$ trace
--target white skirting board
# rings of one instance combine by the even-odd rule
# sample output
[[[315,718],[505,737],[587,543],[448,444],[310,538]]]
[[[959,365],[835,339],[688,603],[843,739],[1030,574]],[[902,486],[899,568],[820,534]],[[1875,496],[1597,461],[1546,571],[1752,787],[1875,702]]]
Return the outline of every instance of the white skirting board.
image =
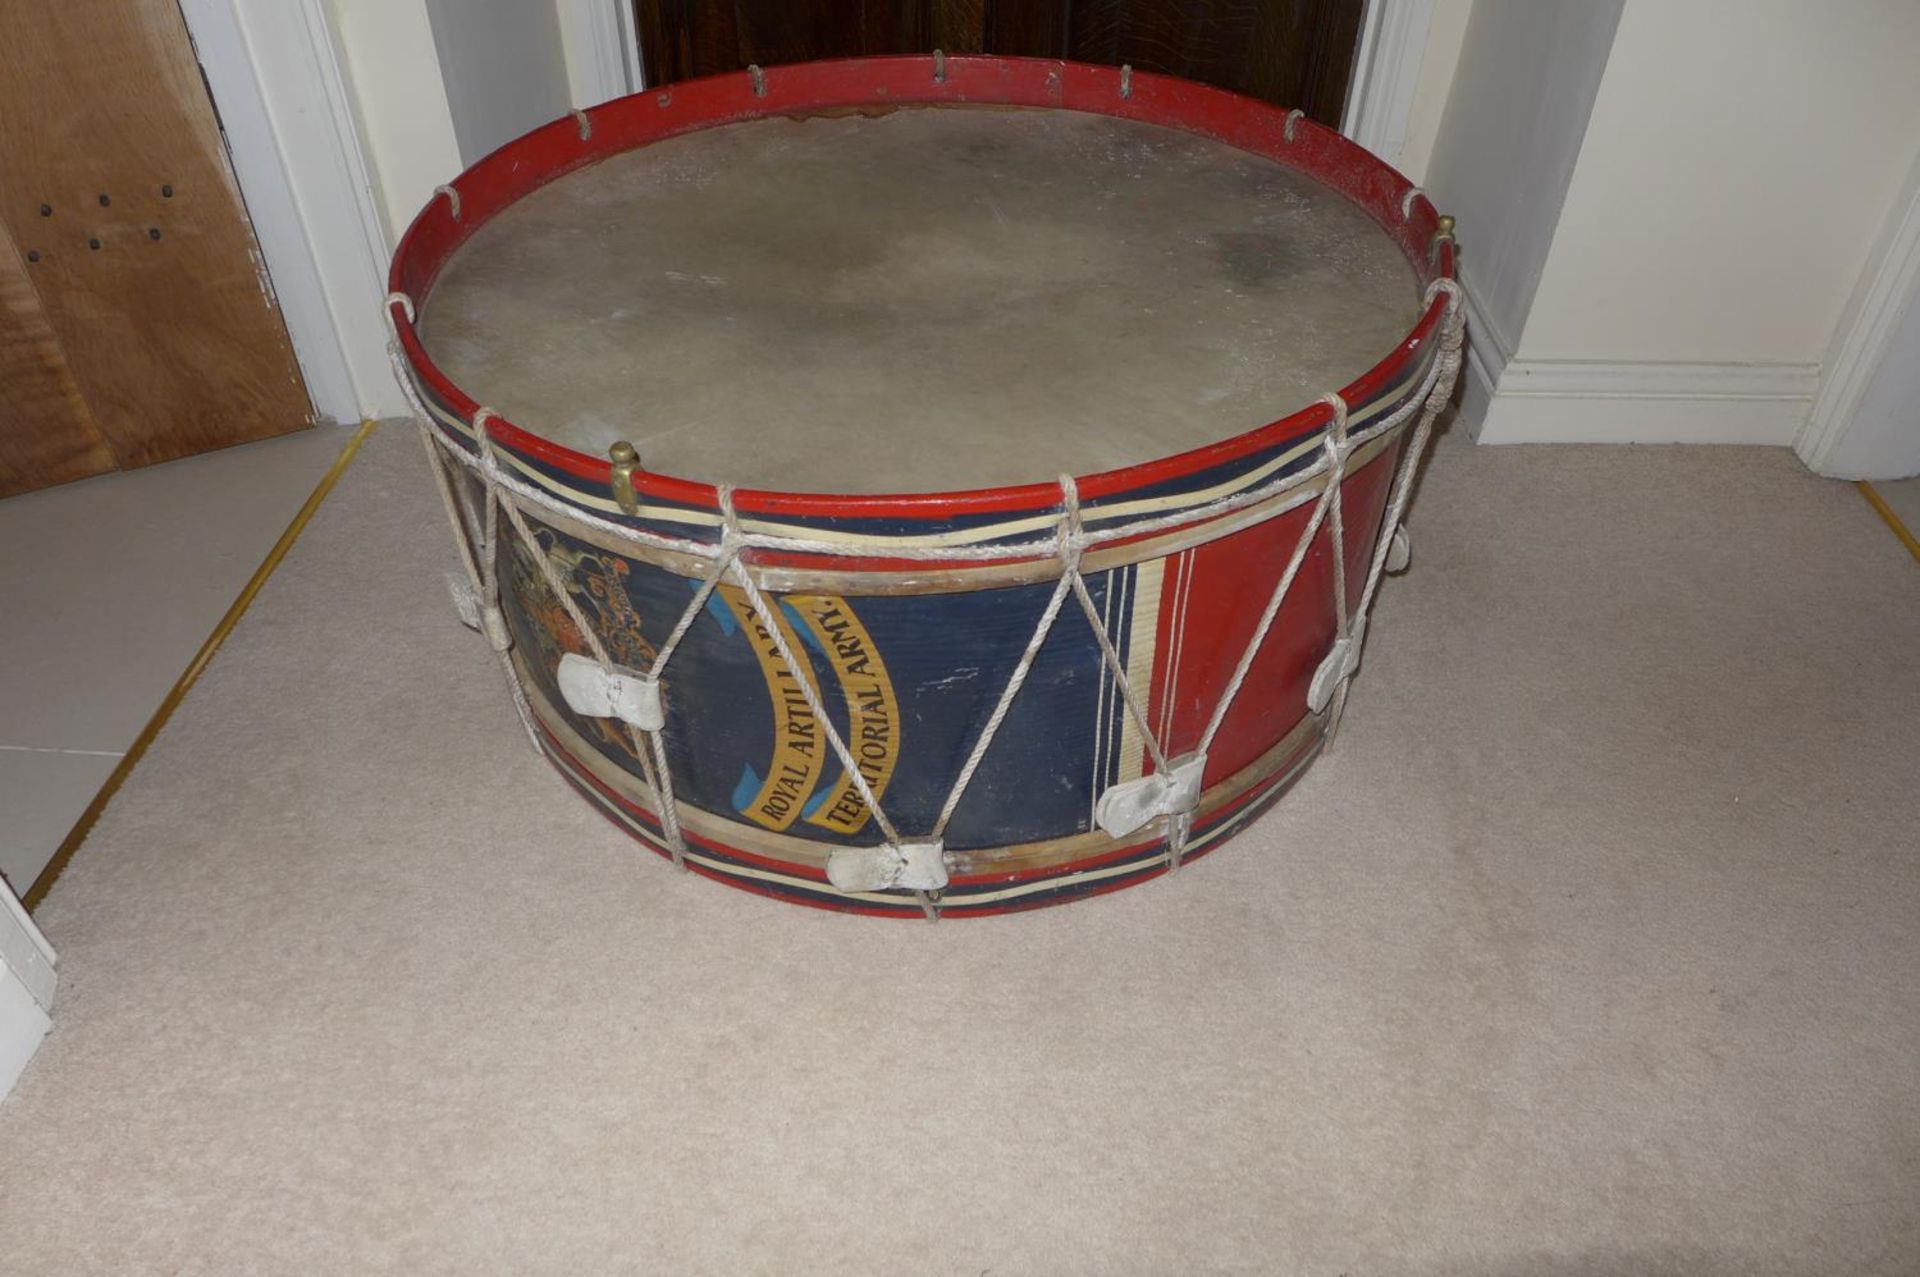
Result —
[[[0,884],[0,1100],[10,1092],[50,1028],[56,978],[54,951],[8,888]]]
[[[1654,443],[1791,445],[1809,414],[1819,382],[1819,364],[1741,364],[1544,360],[1515,358],[1502,337],[1485,319],[1468,280],[1463,290],[1468,310],[1469,342],[1461,420],[1480,443]]]

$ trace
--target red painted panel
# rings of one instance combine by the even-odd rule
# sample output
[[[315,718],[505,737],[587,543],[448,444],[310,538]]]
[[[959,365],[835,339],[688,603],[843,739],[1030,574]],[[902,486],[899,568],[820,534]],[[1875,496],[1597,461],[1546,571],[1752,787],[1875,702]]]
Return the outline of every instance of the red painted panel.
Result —
[[[1151,714],[1170,758],[1197,749],[1206,727],[1314,510],[1311,501],[1279,517],[1174,557],[1164,580]],[[1204,783],[1210,785],[1234,774],[1266,752],[1307,713],[1306,694],[1310,678],[1331,647],[1335,634],[1332,529],[1325,519],[1209,751]],[[1357,607],[1400,450],[1398,443],[1346,479],[1342,489],[1349,612]]]

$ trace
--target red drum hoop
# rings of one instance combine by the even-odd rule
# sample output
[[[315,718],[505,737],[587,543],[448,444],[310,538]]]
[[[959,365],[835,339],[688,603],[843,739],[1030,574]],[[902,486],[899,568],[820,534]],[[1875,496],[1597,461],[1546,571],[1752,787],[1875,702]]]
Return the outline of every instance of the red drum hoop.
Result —
[[[1396,551],[1412,466],[1458,369],[1460,326],[1451,225],[1407,179],[1341,135],[1288,111],[1176,78],[1068,62],[936,55],[797,64],[674,84],[575,113],[502,146],[441,190],[408,228],[393,259],[387,317],[464,557],[463,611],[503,655],[535,745],[609,818],[685,867],[740,887],[822,907],[889,916],[993,914],[1097,894],[1155,876],[1218,845],[1299,775],[1337,723],[1380,569]],[[568,448],[487,410],[434,364],[416,331],[416,311],[453,255],[483,225],[529,193],[597,161],[697,130],[764,118],[935,104],[998,105],[1091,113],[1181,130],[1294,168],[1363,209],[1407,258],[1427,296],[1413,329],[1372,367],[1332,395],[1259,427],[1172,456],[1056,482],[945,492],[843,495],[731,487],[622,465]],[[1041,764],[988,756],[1002,721],[1031,716],[1014,734],[1073,715],[1074,660],[1098,670],[1102,744],[1080,817],[997,811],[992,797],[961,800],[978,767],[990,796]],[[980,666],[1007,689],[997,697],[934,708],[910,703],[963,653],[895,638],[888,658],[905,670],[894,687],[879,656],[913,607],[951,644],[976,639],[1000,653]],[[1201,617],[1205,634],[1189,634],[1183,591],[1211,573],[1214,587],[1257,574],[1267,610]],[[776,718],[736,739],[725,718],[755,660]],[[805,731],[782,743],[781,679]],[[885,711],[884,759],[868,762],[875,726],[861,715]],[[774,776],[784,748],[801,787],[781,795]],[[1084,610],[1087,639],[1049,631]],[[1131,732],[1132,763],[1107,758]],[[743,799],[726,798],[729,766]]]
[[[1181,79],[1140,72],[1124,73],[1116,68],[1038,59],[950,56],[938,78],[933,57],[854,58],[780,66],[755,75],[746,71],[679,83],[609,102],[575,117],[564,117],[510,142],[471,167],[450,185],[458,199],[436,198],[411,223],[394,255],[388,287],[411,298],[425,298],[441,268],[475,231],[512,202],[575,170],[616,154],[692,131],[747,120],[859,107],[961,103],[1056,108],[1140,121],[1194,133],[1295,168],[1346,196],[1370,215],[1406,254],[1422,284],[1455,277],[1454,246],[1440,231],[1438,210],[1407,179],[1358,145],[1312,120],[1246,97]],[[1049,511],[1059,502],[1056,484],[1039,482],[1023,486],[956,492],[844,495],[742,489],[733,495],[739,512],[802,519],[885,517],[941,522],[955,517]],[[1090,502],[1191,474],[1327,426],[1328,409],[1314,403],[1261,427],[1179,455],[1078,478],[1082,498]],[[1339,393],[1350,405],[1368,402],[1394,381],[1435,337],[1446,306],[1443,296],[1428,307],[1403,341]],[[567,449],[497,416],[489,425],[494,440],[599,489],[611,479],[608,461]],[[439,370],[420,342],[411,315],[396,301],[390,307],[404,357],[424,389],[466,422],[481,405]],[[635,479],[640,497],[718,509],[714,484],[645,471]]]

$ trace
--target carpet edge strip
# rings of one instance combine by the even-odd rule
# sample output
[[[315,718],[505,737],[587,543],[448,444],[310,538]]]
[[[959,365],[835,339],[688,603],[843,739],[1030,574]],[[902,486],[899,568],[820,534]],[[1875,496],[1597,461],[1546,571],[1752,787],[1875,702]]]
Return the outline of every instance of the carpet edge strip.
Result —
[[[30,916],[44,900],[112,800],[216,654],[347,469],[379,422],[363,420],[175,682],[121,759],[105,780],[21,899]]]
[[[1899,516],[1868,480],[1858,480],[1854,485],[1915,559],[1920,562],[1920,540],[1912,530],[1908,529]]]

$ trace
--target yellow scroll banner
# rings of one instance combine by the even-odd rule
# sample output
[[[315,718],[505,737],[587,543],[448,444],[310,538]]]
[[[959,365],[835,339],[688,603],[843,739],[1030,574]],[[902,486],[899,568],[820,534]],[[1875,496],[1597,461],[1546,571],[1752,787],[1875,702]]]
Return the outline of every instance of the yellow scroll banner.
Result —
[[[898,702],[887,670],[870,635],[843,598],[836,596],[792,596],[786,601],[797,610],[830,659],[841,684],[849,726],[844,740],[863,778],[877,798],[884,796],[899,756],[902,732]],[[872,814],[844,767],[831,797],[807,818],[809,824],[841,834],[857,833]]]
[[[793,823],[820,779],[829,747],[791,669],[781,656],[772,635],[737,587],[719,586],[717,591],[747,634],[762,671],[772,707],[774,745],[768,771],[758,793],[744,811],[748,817],[770,830],[783,831]],[[800,651],[800,640],[776,607],[772,609],[774,621],[790,650]]]

